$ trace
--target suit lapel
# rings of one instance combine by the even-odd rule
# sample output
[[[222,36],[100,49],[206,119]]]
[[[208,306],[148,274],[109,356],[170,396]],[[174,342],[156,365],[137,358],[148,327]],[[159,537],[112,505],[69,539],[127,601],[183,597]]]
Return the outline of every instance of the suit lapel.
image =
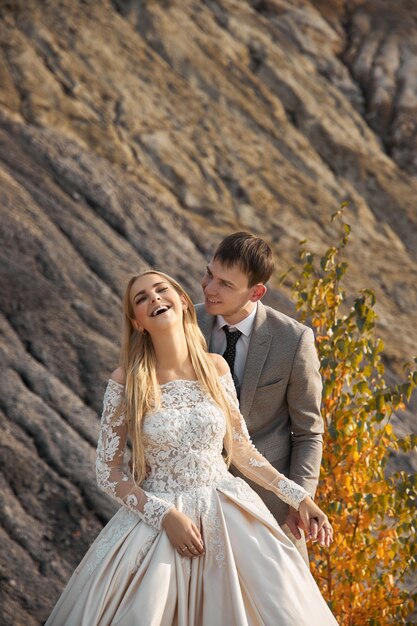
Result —
[[[262,369],[268,354],[272,338],[268,327],[265,306],[260,302],[258,302],[258,308],[249,345],[240,395],[240,405],[241,411],[246,420],[250,423],[248,418],[258,384]]]

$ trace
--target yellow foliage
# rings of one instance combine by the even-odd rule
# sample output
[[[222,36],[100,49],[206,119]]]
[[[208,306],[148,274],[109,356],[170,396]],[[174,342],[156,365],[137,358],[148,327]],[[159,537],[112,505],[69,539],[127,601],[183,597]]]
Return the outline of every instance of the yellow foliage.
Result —
[[[313,544],[311,569],[341,626],[378,626],[405,624],[417,598],[415,593],[408,593],[404,585],[405,576],[417,569],[415,542],[416,523],[413,518],[413,505],[417,498],[417,477],[398,473],[390,477],[385,473],[390,450],[409,449],[416,443],[411,439],[400,442],[389,421],[393,411],[405,405],[417,383],[417,372],[409,372],[407,382],[389,390],[383,378],[382,343],[375,335],[375,296],[371,290],[363,290],[349,310],[338,311],[345,296],[339,284],[348,266],[341,261],[342,249],[346,246],[350,227],[342,223],[342,235],[338,247],[331,247],[318,262],[303,249],[301,255],[308,267],[294,283],[293,292],[301,319],[310,323],[315,330],[323,380],[323,415],[326,429],[321,477],[318,492],[318,503],[327,511],[335,530],[335,541],[327,551]],[[302,292],[308,296],[300,298]]]

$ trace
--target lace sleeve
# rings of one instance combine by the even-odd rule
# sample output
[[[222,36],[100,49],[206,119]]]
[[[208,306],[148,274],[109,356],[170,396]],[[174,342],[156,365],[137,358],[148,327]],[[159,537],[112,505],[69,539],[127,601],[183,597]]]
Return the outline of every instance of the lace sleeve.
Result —
[[[264,488],[273,492],[282,500],[294,508],[298,510],[300,503],[309,495],[307,491],[296,483],[278,472],[257,450],[250,439],[246,424],[240,412],[234,384],[231,375],[227,373],[219,378],[225,390],[232,412],[232,432],[233,436],[232,459],[233,465],[245,476]]]
[[[162,521],[165,515],[174,505],[163,500],[145,491],[135,484],[133,478],[124,471],[123,463],[127,437],[127,426],[124,412],[119,410],[123,397],[124,387],[110,378],[107,386],[104,397],[101,425],[97,449],[96,466],[97,481],[99,488],[132,511],[139,515],[142,520],[155,529],[160,530]]]

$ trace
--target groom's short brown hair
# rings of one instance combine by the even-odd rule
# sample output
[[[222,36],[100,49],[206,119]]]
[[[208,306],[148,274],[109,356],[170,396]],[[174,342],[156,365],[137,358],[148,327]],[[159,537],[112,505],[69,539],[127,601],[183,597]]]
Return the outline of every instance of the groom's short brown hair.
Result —
[[[220,261],[226,268],[236,265],[248,276],[248,288],[260,283],[265,284],[269,279],[273,271],[274,267],[273,255],[270,247],[264,240],[247,232],[236,232],[226,237],[218,246],[212,259]]]

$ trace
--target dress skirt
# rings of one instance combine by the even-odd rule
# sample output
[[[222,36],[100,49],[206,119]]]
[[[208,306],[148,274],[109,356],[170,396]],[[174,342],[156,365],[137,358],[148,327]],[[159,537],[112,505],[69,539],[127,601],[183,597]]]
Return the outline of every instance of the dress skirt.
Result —
[[[223,489],[217,485],[201,489],[199,493],[175,495],[175,505],[198,523],[206,548],[206,554],[192,559],[180,556],[171,544],[165,531],[157,531],[142,521],[134,512],[122,507],[104,528],[75,571],[47,622],[47,626],[321,626],[337,624],[303,559],[255,492],[242,480],[234,478]]]

